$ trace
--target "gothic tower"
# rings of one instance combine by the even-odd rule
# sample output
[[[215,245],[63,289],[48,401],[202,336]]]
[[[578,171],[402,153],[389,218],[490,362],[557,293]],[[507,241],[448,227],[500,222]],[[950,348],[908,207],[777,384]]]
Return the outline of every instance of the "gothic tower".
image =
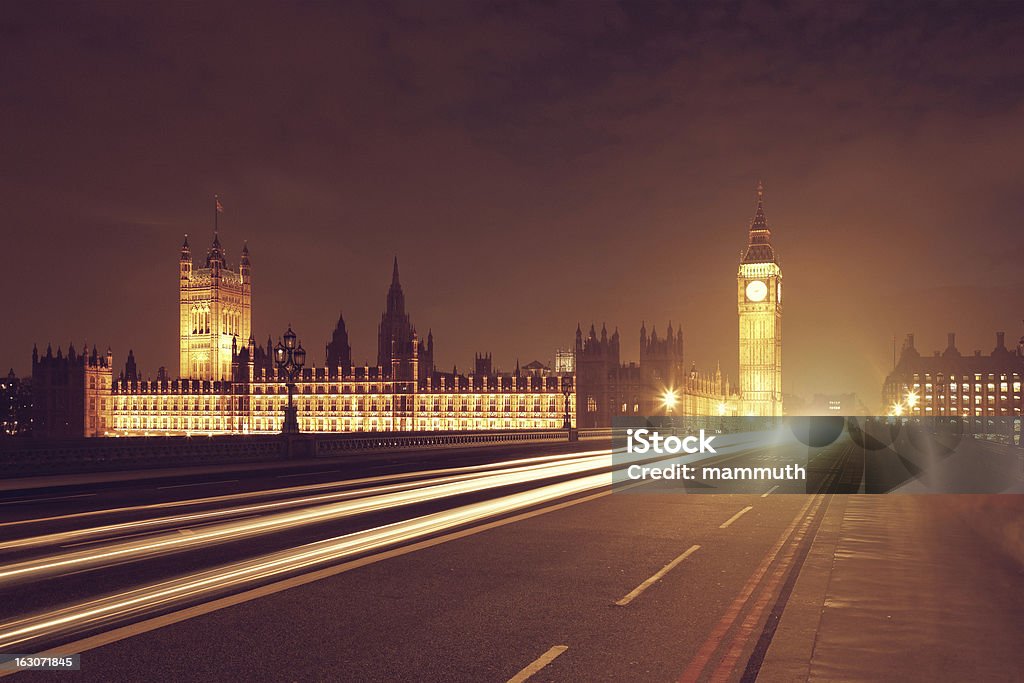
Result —
[[[394,258],[392,281],[387,296],[387,307],[381,318],[378,334],[378,365],[386,371],[390,368],[395,379],[416,379],[416,376],[409,376],[411,365],[411,345],[414,332],[408,315],[405,310],[404,294],[400,283],[397,257]],[[397,359],[397,365],[392,364]]]
[[[771,234],[763,209],[763,187],[759,182],[755,215],[749,229],[747,246],[741,257],[737,279],[737,291],[739,326],[739,384],[742,415],[782,416],[782,392],[781,371],[782,349],[782,272],[771,243]]]
[[[333,375],[349,373],[352,364],[351,349],[343,314],[340,314],[338,321],[330,342],[326,346],[326,362],[329,374]]]
[[[667,390],[681,393],[687,376],[683,359],[683,333],[681,327],[676,333],[670,320],[665,339],[659,337],[654,326],[649,337],[644,322],[641,327],[640,352],[640,371],[642,385],[646,388],[645,395],[649,404],[645,408],[645,414],[653,415],[658,414],[661,408],[661,398]]]
[[[428,329],[428,333],[426,341],[420,341],[418,350],[419,362],[418,379],[422,381],[429,377],[432,377],[435,371],[433,357],[434,359],[434,345],[432,333],[432,329]]]
[[[617,329],[610,338],[604,325],[599,337],[593,323],[585,337],[579,325],[577,326],[575,344],[577,425],[581,427],[603,427],[612,425],[612,417],[618,413],[617,408],[623,393],[619,384],[620,356],[620,339]]]
[[[206,380],[230,380],[232,373],[232,341],[238,338],[243,344],[251,337],[251,267],[247,245],[242,248],[238,271],[231,270],[220,242],[218,231],[215,227],[213,242],[208,252],[204,268],[193,268],[192,254],[187,235],[181,248],[179,268],[179,374],[182,378]]]

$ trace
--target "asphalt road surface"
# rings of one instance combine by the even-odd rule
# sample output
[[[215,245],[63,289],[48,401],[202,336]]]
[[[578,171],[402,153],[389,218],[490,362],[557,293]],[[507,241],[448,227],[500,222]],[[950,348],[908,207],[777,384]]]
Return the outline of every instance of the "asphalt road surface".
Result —
[[[745,481],[713,486],[623,478],[624,460],[590,444],[448,452],[346,467],[335,465],[216,474],[204,473],[17,493],[0,505],[0,653],[81,653],[80,672],[19,672],[23,680],[330,680],[335,681],[1022,680],[1020,569],[953,510],[959,497],[936,495],[862,495],[866,490],[923,487],[947,480],[961,466],[956,458],[944,458],[940,470],[919,467],[914,457],[843,439],[820,449],[785,440],[768,446],[739,440],[697,464],[756,468],[800,462],[809,475],[801,482]]]

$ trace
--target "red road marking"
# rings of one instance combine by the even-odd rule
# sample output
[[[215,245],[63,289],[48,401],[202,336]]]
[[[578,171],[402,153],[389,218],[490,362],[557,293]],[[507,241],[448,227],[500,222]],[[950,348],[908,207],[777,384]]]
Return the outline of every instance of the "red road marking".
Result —
[[[798,538],[790,547],[786,557],[780,564],[756,603],[752,613],[745,619],[733,641],[732,646],[711,675],[711,680],[719,681],[727,679],[762,613],[779,581],[785,574],[799,544],[824,500],[824,495],[819,492],[806,503],[768,553],[712,631],[679,679],[681,683],[696,683],[748,602],[769,569],[800,523],[804,522]],[[838,468],[838,463],[830,469],[829,474],[833,479]],[[806,514],[813,503],[814,510]],[[824,484],[819,490],[828,490]]]
[[[814,501],[812,497],[803,507],[767,554],[752,576],[748,580],[703,644],[680,678],[680,683],[695,683],[700,675],[732,626],[763,577],[792,533],[803,518],[805,513]]]
[[[785,554],[761,590],[757,601],[744,620],[733,638],[732,644],[726,655],[721,660],[710,676],[710,680],[716,682],[727,681],[749,639],[755,634],[757,624],[779,585],[789,571],[797,550],[803,540],[824,500],[824,497],[818,499],[813,507],[805,517],[800,529],[794,534]]]

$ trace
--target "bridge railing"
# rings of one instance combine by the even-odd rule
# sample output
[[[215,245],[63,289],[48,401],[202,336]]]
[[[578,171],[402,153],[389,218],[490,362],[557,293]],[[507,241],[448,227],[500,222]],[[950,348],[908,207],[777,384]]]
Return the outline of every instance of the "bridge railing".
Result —
[[[325,456],[354,451],[407,449],[440,448],[478,445],[565,441],[567,438],[565,430],[549,430],[523,431],[484,432],[413,433],[401,434],[380,433],[354,436],[350,434],[324,435],[314,435],[316,456]]]
[[[27,472],[52,472],[123,469],[135,465],[158,466],[268,460],[278,458],[285,452],[280,437],[270,435],[247,437],[150,437],[105,439],[87,438],[52,440],[20,439],[4,440],[0,447],[0,476]]]
[[[0,439],[0,476],[39,472],[123,469],[136,466],[167,466],[273,460],[291,457],[327,457],[359,452],[445,448],[463,448],[492,445],[534,444],[566,442],[572,438],[591,440],[610,439],[611,429],[583,429],[569,433],[562,429],[548,430],[510,430],[502,431],[302,434],[288,438],[277,435],[250,435],[144,437],[99,439],[81,438],[55,440],[15,439]]]
[[[441,448],[552,442],[582,439],[592,439],[611,438],[611,429],[596,429],[572,430],[571,436],[563,429],[548,430],[522,430],[451,432],[414,432],[399,434],[380,433],[363,435],[343,434],[315,436],[315,451],[317,456],[326,456],[355,451]]]

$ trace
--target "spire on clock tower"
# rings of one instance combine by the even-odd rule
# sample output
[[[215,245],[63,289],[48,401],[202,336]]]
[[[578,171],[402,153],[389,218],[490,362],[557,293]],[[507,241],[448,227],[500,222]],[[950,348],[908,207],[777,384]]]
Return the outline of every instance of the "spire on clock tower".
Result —
[[[754,220],[752,222],[751,229],[755,229],[767,230],[768,228],[766,219],[763,208],[764,188],[763,182],[759,181],[757,187],[757,202]]]
[[[757,198],[755,214],[750,226],[748,236],[748,244],[743,256],[742,263],[768,263],[775,262],[774,250],[771,245],[771,232],[764,211],[764,188],[763,183],[759,182],[757,188]]]

